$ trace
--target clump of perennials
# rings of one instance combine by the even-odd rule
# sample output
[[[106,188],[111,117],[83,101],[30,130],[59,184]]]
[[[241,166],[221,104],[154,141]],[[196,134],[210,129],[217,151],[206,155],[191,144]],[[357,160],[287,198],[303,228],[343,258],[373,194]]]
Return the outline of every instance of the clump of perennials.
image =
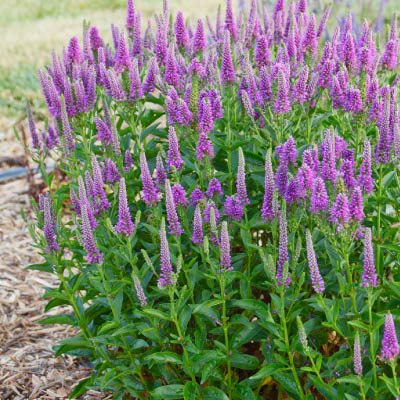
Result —
[[[90,389],[114,392],[115,398],[162,399],[279,399],[282,392],[294,399],[348,399],[399,398],[398,367],[398,332],[400,288],[398,215],[400,211],[399,171],[400,145],[398,91],[399,75],[399,39],[397,15],[383,32],[375,32],[367,20],[359,27],[351,13],[337,26],[329,22],[330,6],[316,16],[305,0],[277,1],[272,11],[252,0],[248,8],[233,9],[231,0],[227,0],[225,13],[219,7],[215,23],[209,17],[188,22],[181,11],[172,16],[165,0],[162,12],[145,25],[132,0],[128,0],[125,26],[112,25],[112,44],[106,43],[96,26],[84,25],[82,42],[74,35],[60,55],[53,51],[51,64],[38,73],[49,115],[44,126],[36,124],[28,107],[28,121],[32,139],[31,156],[40,167],[49,190],[35,202],[36,220],[29,223],[34,242],[45,262],[30,267],[57,275],[60,286],[46,289],[47,311],[61,305],[70,306],[70,313],[44,318],[41,323],[59,323],[75,326],[79,333],[56,344],[56,355],[67,354],[86,357],[94,365],[90,376],[76,384],[70,397],[77,397]],[[45,167],[50,157],[65,174],[67,184],[59,185]]]

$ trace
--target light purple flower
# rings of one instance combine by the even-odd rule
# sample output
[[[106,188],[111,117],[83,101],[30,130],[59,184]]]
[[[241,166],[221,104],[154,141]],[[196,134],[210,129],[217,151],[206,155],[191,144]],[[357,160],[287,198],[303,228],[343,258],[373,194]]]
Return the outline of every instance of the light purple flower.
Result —
[[[306,242],[307,256],[309,267],[312,285],[314,290],[317,294],[322,294],[325,289],[324,281],[320,273],[315,253],[312,240],[311,233],[307,229],[306,236]]]
[[[136,293],[142,307],[146,307],[148,305],[146,296],[144,292],[143,288],[138,277],[139,276],[134,275],[133,277]]]
[[[363,199],[361,189],[357,186],[353,191],[351,199],[349,205],[349,210],[351,219],[359,223],[364,219],[365,215],[363,209]]]
[[[170,170],[171,170],[171,166],[173,166],[178,170],[182,169],[183,161],[180,155],[178,141],[175,130],[173,126],[170,126],[168,131],[169,147],[168,153],[167,164]]]
[[[251,204],[248,198],[247,193],[245,178],[245,161],[242,149],[240,147],[239,149],[239,153],[238,168],[236,182],[237,195],[239,200],[243,203],[243,205],[247,204]]]
[[[193,222],[193,228],[192,241],[193,243],[201,245],[203,242],[203,236],[202,219],[200,207],[201,206],[197,205],[195,210]]]
[[[155,186],[151,175],[148,166],[145,153],[141,151],[140,156],[140,160],[141,176],[143,188],[142,197],[143,200],[148,206],[153,207],[159,200]]]
[[[128,237],[133,233],[134,229],[134,224],[133,224],[128,205],[125,180],[124,178],[121,178],[119,186],[119,207],[118,222],[115,227],[115,231],[120,234],[123,234]]]
[[[224,206],[225,212],[226,215],[234,220],[239,221],[242,217],[244,213],[244,204],[238,197],[234,196],[228,196],[226,199]]]
[[[202,191],[197,187],[192,191],[191,198],[191,202],[192,206],[196,206],[200,200],[204,199],[205,197]]]
[[[196,150],[197,159],[199,160],[203,160],[206,154],[211,160],[214,156],[214,153],[212,145],[208,137],[207,133],[203,132],[200,132],[199,135],[198,142]]]
[[[113,183],[117,181],[120,181],[121,177],[117,167],[114,161],[110,159],[106,159],[104,163],[103,173],[105,181],[112,184]]]
[[[164,187],[165,181],[167,179],[167,175],[165,171],[163,162],[162,158],[160,154],[157,154],[156,161],[156,184]]]
[[[176,17],[175,28],[175,34],[177,45],[185,48],[188,45],[189,41],[189,37],[186,30],[185,22],[183,12],[179,11]]]
[[[317,177],[314,182],[312,189],[311,202],[311,210],[313,214],[317,214],[321,211],[326,211],[328,208],[328,195],[326,189],[325,184],[322,178]]]
[[[186,197],[186,193],[185,190],[181,184],[174,184],[172,187],[172,193],[175,204],[175,205],[180,206],[178,205],[185,207],[188,205],[188,201]]]
[[[124,157],[124,165],[123,169],[125,173],[127,173],[132,169],[133,165],[133,161],[132,156],[129,150],[126,150]]]
[[[230,244],[230,240],[228,230],[228,226],[226,221],[223,221],[222,224],[221,233],[220,256],[220,263],[222,267],[222,268],[219,272],[231,271],[233,269],[231,266]]]
[[[161,224],[159,232],[160,240],[160,260],[161,270],[160,277],[158,281],[158,288],[162,288],[165,286],[172,286],[173,283],[172,278],[172,267],[170,259],[170,253],[167,238],[166,236],[165,221],[163,217]]]
[[[374,187],[372,176],[371,155],[371,144],[367,138],[364,142],[364,147],[363,152],[362,163],[360,168],[360,172],[358,178],[358,183],[361,189],[368,193],[373,193]]]
[[[166,206],[167,216],[169,228],[169,233],[178,237],[184,232],[179,221],[174,200],[170,183],[170,182],[167,178],[166,183]]]
[[[400,348],[398,342],[394,323],[392,314],[389,312],[386,316],[384,334],[382,342],[382,348],[380,358],[383,360],[390,362],[394,362],[400,352]]]
[[[81,226],[83,238],[83,243],[87,253],[86,258],[89,264],[96,263],[102,263],[103,259],[103,255],[99,251],[96,246],[94,239],[92,230],[90,224],[88,215],[87,206],[86,204],[82,204],[81,209],[81,218],[82,216]]]
[[[333,223],[342,225],[348,223],[350,219],[350,214],[348,200],[346,194],[340,193],[337,196],[335,201],[331,208],[330,213],[330,219]]]
[[[221,79],[222,83],[226,84],[235,82],[235,71],[233,65],[231,49],[230,42],[230,35],[226,30],[224,40],[223,52],[221,64]]]
[[[373,249],[372,244],[372,233],[370,228],[365,228],[364,239],[364,246],[363,263],[362,286],[367,287],[377,287],[377,276],[375,266]]]
[[[357,332],[355,337],[354,344],[353,356],[354,372],[357,376],[361,378],[362,376],[362,362],[361,353],[360,340],[358,332]]]
[[[60,250],[60,248],[56,240],[56,234],[54,230],[54,225],[52,211],[52,205],[50,197],[46,196],[44,200],[44,224],[43,229],[44,235],[49,251],[52,252]]]
[[[263,204],[261,213],[263,218],[265,221],[272,220],[274,217],[273,202],[273,198],[275,187],[273,171],[271,159],[271,151],[269,148],[266,155],[265,170],[265,190]]]
[[[213,194],[217,194],[217,196],[222,196],[223,193],[222,190],[221,184],[218,179],[214,177],[210,180],[209,185],[206,192],[207,197],[211,198],[215,195]]]
[[[277,284],[280,286],[284,284],[287,286],[292,282],[290,276],[287,277],[286,282],[283,282],[284,276],[283,276],[285,264],[289,262],[288,247],[288,237],[287,226],[286,209],[285,205],[281,207],[280,216],[280,220],[279,224],[280,228],[279,230],[280,234],[279,239],[278,257],[277,261],[276,278]]]

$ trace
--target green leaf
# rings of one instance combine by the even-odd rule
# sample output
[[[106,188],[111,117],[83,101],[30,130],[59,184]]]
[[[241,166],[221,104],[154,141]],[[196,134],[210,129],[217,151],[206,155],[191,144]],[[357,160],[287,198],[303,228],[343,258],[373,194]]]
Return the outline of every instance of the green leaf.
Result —
[[[196,388],[195,384],[191,381],[187,381],[185,385],[184,384],[184,389],[183,394],[184,400],[196,400]]]
[[[92,383],[92,377],[90,377],[80,381],[74,388],[70,395],[69,396],[70,399],[73,399],[78,397],[85,393],[88,389],[87,386]]]
[[[359,384],[359,382],[357,376],[353,375],[349,375],[337,379],[337,382],[342,383],[346,383],[353,384],[358,386]]]
[[[296,399],[300,399],[301,398],[300,393],[298,389],[294,380],[293,376],[286,373],[280,372],[275,372],[273,375],[274,378],[288,394],[292,396]]]
[[[264,366],[257,372],[257,373],[250,377],[248,378],[252,380],[255,379],[262,379],[271,375],[275,372],[278,372],[278,370],[284,367],[280,364],[272,364]]]
[[[250,342],[262,329],[258,324],[254,323],[251,324],[244,327],[240,327],[233,335],[231,341],[231,347],[234,349],[241,346],[246,343]]]
[[[335,400],[338,398],[336,390],[328,385],[320,381],[318,378],[311,374],[309,374],[308,377],[312,382],[315,387],[316,387],[320,394],[322,394],[325,399]]]
[[[180,384],[170,384],[172,385],[161,386],[152,391],[151,394],[155,399],[182,399],[183,397],[183,392],[184,386]]]
[[[118,320],[120,320],[121,314],[122,305],[123,301],[123,288],[121,288],[115,298],[112,300],[116,315],[117,315]]]
[[[179,325],[181,329],[183,335],[185,334],[187,327],[189,320],[190,322],[191,314],[191,309],[190,307],[186,305],[180,312],[179,315]]]
[[[218,365],[222,363],[222,360],[218,360],[214,359],[205,363],[202,369],[202,375],[200,384],[203,384],[208,378],[211,373],[214,372],[214,371]]]
[[[246,385],[242,383],[243,384],[239,384],[235,385],[234,389],[238,396],[238,398],[242,399],[251,400],[256,400],[255,395],[249,386]]]
[[[250,311],[259,313],[259,314],[264,316],[265,314],[265,319],[268,311],[267,306],[266,304],[259,300],[251,299],[244,299],[240,300],[235,300],[232,302],[232,306],[244,309]]]
[[[349,324],[356,327],[363,329],[367,331],[369,331],[369,326],[364,323],[358,320],[351,320],[353,321],[348,321],[348,325]]]
[[[214,299],[210,299],[212,300],[208,300],[201,304],[198,304],[194,307],[193,312],[194,313],[198,313],[202,311],[207,308],[211,308],[222,303],[222,300]]]
[[[378,377],[384,381],[387,387],[394,397],[396,398],[398,397],[398,393],[394,384],[394,383],[393,379],[386,377],[388,376],[383,375],[383,376]]]
[[[205,400],[229,400],[228,396],[221,390],[215,387],[211,386],[205,388],[202,392],[202,399]]]
[[[158,319],[172,320],[170,316],[163,312],[159,310],[155,309],[147,308],[148,309],[143,309],[143,313],[150,316],[160,318]]]
[[[234,367],[245,370],[252,370],[258,368],[260,363],[258,359],[254,356],[243,354],[236,352],[234,352],[230,359],[231,359],[231,365]]]
[[[47,317],[42,319],[38,323],[42,325],[49,324],[62,324],[74,326],[76,325],[76,318],[70,315],[64,314],[59,314],[61,315],[56,315]]]
[[[144,359],[157,362],[167,363],[168,362],[170,363],[181,364],[183,363],[181,358],[179,355],[172,352],[157,352],[149,355]]]
[[[54,271],[53,266],[47,263],[42,263],[44,264],[32,264],[25,268],[27,270],[34,270],[41,271],[49,273],[53,273]]]

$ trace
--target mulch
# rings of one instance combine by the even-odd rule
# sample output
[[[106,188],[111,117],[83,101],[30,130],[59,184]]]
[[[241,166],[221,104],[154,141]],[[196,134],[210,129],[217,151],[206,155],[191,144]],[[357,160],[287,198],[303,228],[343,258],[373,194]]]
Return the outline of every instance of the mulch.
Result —
[[[27,179],[21,179],[0,184],[0,396],[2,400],[13,399],[17,400],[38,399],[67,399],[73,387],[82,379],[90,375],[90,370],[79,358],[63,355],[55,359],[53,347],[59,340],[74,335],[74,328],[63,325],[39,325],[38,321],[44,317],[44,309],[46,302],[42,298],[46,287],[57,287],[58,283],[56,277],[40,271],[25,270],[25,267],[31,264],[43,262],[32,246],[31,238],[20,213],[21,206],[30,219],[32,216]],[[0,132],[0,147],[3,151],[0,157],[23,157],[23,152],[9,131],[8,135]],[[79,398],[88,400],[103,399],[111,399],[111,395],[94,391],[90,391]],[[3,161],[0,165],[0,172],[12,167]],[[47,315],[66,312],[59,307],[52,310]],[[40,179],[35,176],[35,183]]]

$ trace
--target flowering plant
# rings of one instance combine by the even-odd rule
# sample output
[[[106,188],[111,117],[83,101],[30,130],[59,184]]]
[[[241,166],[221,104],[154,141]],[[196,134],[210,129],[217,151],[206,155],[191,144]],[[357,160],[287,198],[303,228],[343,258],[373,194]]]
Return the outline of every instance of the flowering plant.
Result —
[[[56,274],[60,287],[46,289],[47,310],[63,305],[70,306],[72,313],[47,317],[41,323],[62,323],[78,328],[77,335],[59,342],[55,353],[87,357],[93,364],[92,375],[77,384],[70,396],[75,398],[91,388],[114,392],[115,398],[190,399],[245,399],[280,398],[283,392],[295,399],[387,399],[400,396],[397,369],[399,349],[395,323],[399,316],[400,283],[398,234],[400,133],[397,98],[399,37],[395,15],[385,41],[365,23],[356,35],[351,14],[329,37],[326,26],[331,8],[327,8],[319,18],[307,10],[307,0],[292,1],[286,9],[283,0],[278,0],[271,16],[253,0],[249,12],[234,16],[231,0],[227,1],[224,23],[219,11],[215,26],[207,19],[208,35],[201,18],[194,29],[180,11],[174,20],[165,1],[162,14],[156,16],[155,33],[150,22],[142,35],[141,13],[128,0],[125,30],[112,26],[113,44],[107,46],[96,27],[84,26],[82,46],[74,36],[60,59],[54,52],[51,66],[38,74],[51,117],[40,136],[28,108],[33,160],[39,164],[49,193],[38,198],[37,221],[29,226],[35,242],[46,262],[28,267]],[[44,166],[50,156],[67,177],[67,185],[57,185]]]

